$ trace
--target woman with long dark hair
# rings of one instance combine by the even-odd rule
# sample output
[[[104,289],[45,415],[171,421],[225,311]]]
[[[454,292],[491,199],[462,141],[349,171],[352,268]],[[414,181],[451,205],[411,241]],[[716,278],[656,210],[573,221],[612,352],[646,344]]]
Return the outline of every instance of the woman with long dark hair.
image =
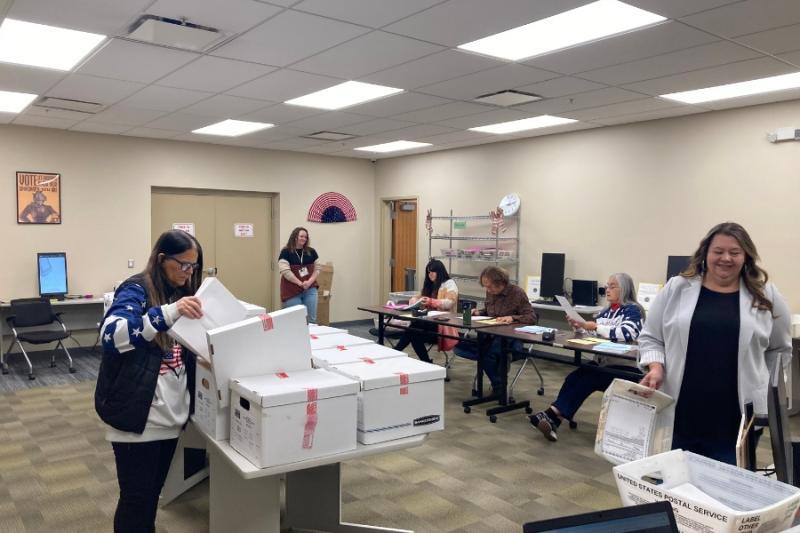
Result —
[[[425,280],[420,294],[410,299],[410,305],[419,302],[422,309],[448,311],[456,310],[458,299],[458,288],[456,284],[450,277],[444,265],[441,261],[433,259],[426,266]],[[412,323],[412,329],[405,330],[394,349],[402,350],[410,344],[421,361],[431,362],[426,345],[437,341],[437,324],[416,321]]]
[[[675,403],[666,410],[660,419],[666,431],[671,429],[673,448],[680,448],[735,465],[735,442],[744,405],[752,401],[756,414],[766,414],[769,363],[788,365],[791,359],[790,313],[784,298],[768,280],[768,274],[758,265],[759,257],[752,239],[740,224],[725,222],[713,227],[701,241],[686,270],[671,279],[653,301],[647,321],[639,338],[640,366],[646,373],[641,383],[653,389],[660,389],[675,399]]]
[[[166,332],[180,316],[196,319],[202,317],[201,302],[194,295],[201,282],[202,248],[194,237],[179,229],[162,233],[154,246],[145,270],[127,279],[119,286],[101,327],[103,353],[95,394],[95,409],[106,426],[106,437],[113,446],[120,493],[114,520],[114,533],[154,532],[158,500],[174,453],[179,435],[189,417],[194,379],[194,358],[188,350],[171,339]]]
[[[296,305],[303,305],[307,308],[308,321],[316,324],[317,316],[318,286],[316,280],[319,274],[319,259],[316,250],[310,246],[310,239],[307,229],[303,227],[296,227],[291,233],[286,245],[280,252],[278,263],[281,276],[280,285],[280,297],[284,308]]]

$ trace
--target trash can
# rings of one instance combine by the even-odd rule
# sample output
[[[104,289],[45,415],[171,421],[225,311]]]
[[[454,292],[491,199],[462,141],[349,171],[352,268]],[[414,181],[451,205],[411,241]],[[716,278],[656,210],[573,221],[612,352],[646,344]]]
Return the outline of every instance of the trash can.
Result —
[[[406,267],[405,270],[404,282],[405,284],[405,291],[415,291],[415,286],[416,268]]]

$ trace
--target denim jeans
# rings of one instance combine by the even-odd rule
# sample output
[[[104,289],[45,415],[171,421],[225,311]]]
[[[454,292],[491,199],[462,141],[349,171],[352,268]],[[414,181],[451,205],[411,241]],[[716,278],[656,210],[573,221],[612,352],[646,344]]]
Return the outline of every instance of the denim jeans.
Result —
[[[606,390],[616,376],[612,374],[593,370],[592,366],[598,366],[595,364],[591,364],[576,369],[567,376],[553,404],[564,419],[572,420],[574,416],[583,403],[592,393]],[[607,368],[630,371],[637,371],[633,367],[611,365]]]
[[[136,443],[112,442],[115,459],[120,494],[114,518],[114,533],[142,533],[155,532],[155,520],[160,493],[166,478],[176,447],[178,439],[171,439]]]
[[[427,362],[431,362],[428,351],[427,344],[435,344],[438,339],[437,331],[438,327],[437,324],[426,323],[415,320],[412,324],[413,329],[405,330],[395,346],[393,347],[397,350],[403,351],[410,343],[416,354],[420,360]]]
[[[498,360],[502,353],[502,341],[499,337],[495,337],[491,343],[482,362],[482,367],[495,392],[501,391],[502,386],[502,377],[499,370]],[[453,350],[456,355],[467,359],[474,360],[478,360],[478,345],[473,342],[461,342]],[[519,341],[515,341],[507,348],[511,350],[518,351],[522,349],[522,343]]]
[[[311,287],[298,295],[288,299],[283,302],[283,308],[285,308],[297,305],[303,305],[307,308],[308,319],[309,323],[316,323],[317,319],[317,311],[318,291],[316,287]]]

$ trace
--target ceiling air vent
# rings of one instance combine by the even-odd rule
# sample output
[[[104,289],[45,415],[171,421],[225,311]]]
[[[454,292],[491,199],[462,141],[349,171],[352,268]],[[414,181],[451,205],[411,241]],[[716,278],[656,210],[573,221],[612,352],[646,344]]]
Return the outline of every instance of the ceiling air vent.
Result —
[[[42,96],[35,101],[33,105],[39,107],[43,108],[63,110],[89,114],[95,114],[103,109],[103,105],[99,103],[52,97]]]
[[[480,96],[474,99],[475,102],[505,107],[538,101],[543,98],[535,94],[514,90],[506,90],[498,92]]]
[[[320,131],[308,135],[300,136],[302,137],[312,139],[332,141],[339,141],[348,140],[357,137],[356,135],[344,133],[325,131]]]
[[[184,19],[174,19],[147,14],[142,16],[130,26],[129,34],[125,38],[136,41],[151,44],[184,50],[199,52],[206,51],[223,40],[228,36],[217,29],[192,23]]]

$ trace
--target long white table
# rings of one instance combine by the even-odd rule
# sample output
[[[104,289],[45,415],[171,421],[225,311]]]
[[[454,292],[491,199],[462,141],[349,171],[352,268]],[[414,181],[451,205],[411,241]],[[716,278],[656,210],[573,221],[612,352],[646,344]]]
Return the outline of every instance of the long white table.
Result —
[[[355,450],[320,458],[262,469],[258,468],[232,448],[228,441],[217,441],[207,438],[210,466],[209,481],[210,533],[254,533],[258,532],[279,533],[282,526],[294,530],[313,530],[340,533],[374,533],[378,531],[401,533],[413,533],[412,531],[346,523],[341,521],[341,462],[352,459],[414,447],[421,444],[426,436],[421,435],[367,446],[359,443]],[[286,516],[281,525],[281,478],[286,475]]]

